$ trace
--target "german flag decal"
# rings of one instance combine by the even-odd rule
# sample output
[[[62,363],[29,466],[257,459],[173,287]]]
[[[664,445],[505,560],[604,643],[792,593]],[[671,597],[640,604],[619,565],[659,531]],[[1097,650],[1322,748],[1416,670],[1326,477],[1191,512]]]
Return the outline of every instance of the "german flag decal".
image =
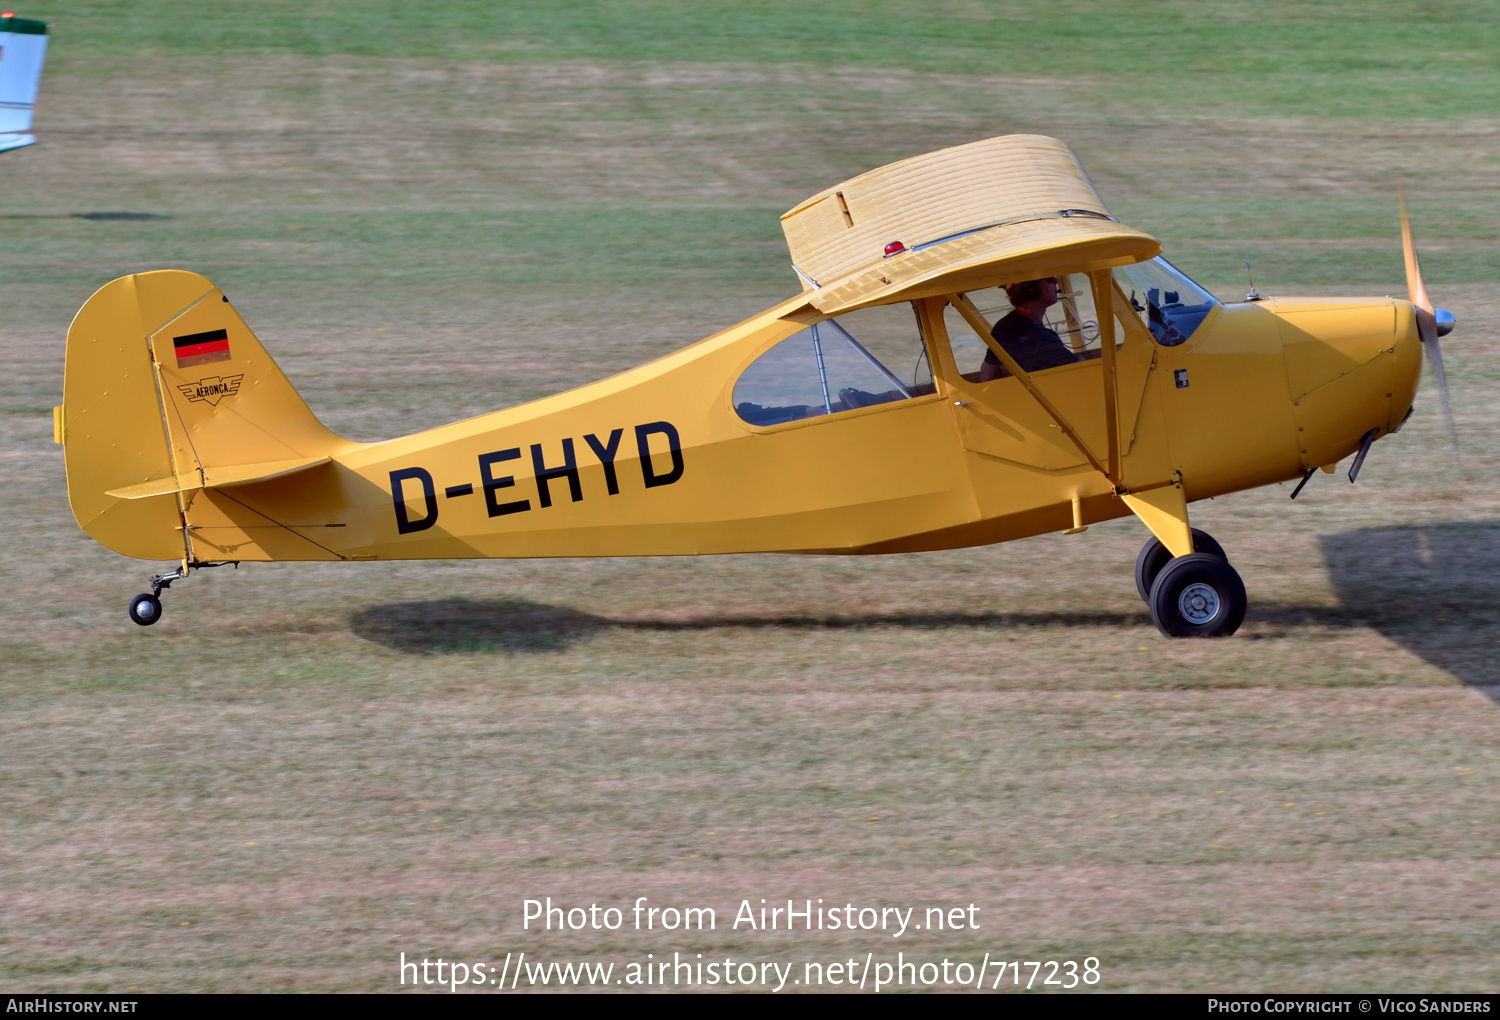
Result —
[[[226,329],[218,329],[173,338],[174,349],[178,368],[187,368],[231,359],[230,347]]]

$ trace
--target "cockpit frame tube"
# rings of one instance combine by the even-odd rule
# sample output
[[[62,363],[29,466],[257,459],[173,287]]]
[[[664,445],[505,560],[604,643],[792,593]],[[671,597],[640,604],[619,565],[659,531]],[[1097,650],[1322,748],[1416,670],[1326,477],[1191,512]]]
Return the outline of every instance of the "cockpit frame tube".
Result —
[[[834,320],[829,320],[819,325],[830,326],[848,341],[855,351],[860,355],[907,399],[913,396],[910,389],[846,330]]]
[[[825,366],[819,333],[819,324],[813,324],[810,329],[813,347],[818,370],[821,389],[826,414],[832,414],[831,400],[827,382]]]
[[[1118,409],[1118,378],[1113,297],[1115,288],[1111,269],[1089,273],[1093,292],[1100,339],[1105,417],[1107,469],[1106,475],[1117,493],[1124,488]]]

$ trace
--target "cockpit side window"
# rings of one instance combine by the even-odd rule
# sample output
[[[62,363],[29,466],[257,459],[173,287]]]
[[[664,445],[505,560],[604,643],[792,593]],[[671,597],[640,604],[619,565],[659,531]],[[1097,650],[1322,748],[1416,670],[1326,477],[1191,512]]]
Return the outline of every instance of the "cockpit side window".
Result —
[[[1084,361],[1100,357],[1100,333],[1090,279],[1086,273],[1058,275],[1058,302],[1046,310],[1043,325],[1055,333],[1077,360]],[[981,371],[989,347],[975,333],[957,309],[949,305],[944,310],[944,324],[958,370],[964,379],[971,382],[981,382]],[[1014,310],[1003,286],[970,291],[967,295],[986,322],[996,324]],[[1029,373],[1049,369],[1023,365]],[[1123,340],[1123,331],[1116,330],[1117,347]],[[1001,377],[1010,373],[1002,367],[998,370]]]
[[[935,392],[929,358],[912,305],[903,304],[864,309],[813,325],[776,344],[747,367],[734,386],[732,401],[737,414],[751,425],[768,426],[899,401]]]
[[[1158,257],[1147,261],[1117,268],[1114,272],[1116,281],[1159,345],[1169,347],[1180,345],[1189,339],[1219,301],[1162,258]]]

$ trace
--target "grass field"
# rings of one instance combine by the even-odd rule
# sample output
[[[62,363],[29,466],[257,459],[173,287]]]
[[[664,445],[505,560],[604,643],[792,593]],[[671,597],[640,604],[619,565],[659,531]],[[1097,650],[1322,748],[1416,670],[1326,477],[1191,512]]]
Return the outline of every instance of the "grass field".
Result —
[[[1488,3],[1078,3],[1057,17],[1020,4],[591,4],[40,3],[17,12],[54,23],[34,148],[0,156],[1,574],[12,610],[0,654],[0,990],[398,990],[397,958],[644,961],[647,952],[794,962],[905,952],[910,959],[1101,960],[1101,990],[1494,990],[1500,979],[1500,508],[1495,353],[1500,309],[1500,20]],[[1429,286],[1460,323],[1445,343],[1460,441],[1450,448],[1430,387],[1406,430],[1375,448],[1357,486],[1319,474],[1295,505],[1276,487],[1193,507],[1245,576],[1253,607],[1238,636],[1213,643],[1162,640],[1135,595],[1130,568],[1145,531],[1129,521],[994,548],[908,557],[260,565],[204,573],[170,590],[161,626],[134,628],[124,607],[155,567],[103,551],[73,524],[51,423],[68,320],[96,286],[132,270],[191,267],[220,283],[327,424],[354,439],[385,438],[529,399],[618,371],[707,335],[795,291],[776,216],[829,183],[927,149],[1016,130],[1055,134],[1075,146],[1116,215],[1163,238],[1169,257],[1226,298],[1240,297],[1247,249],[1262,293],[1404,294],[1394,192],[1404,178]],[[910,906],[979,904],[979,931],[886,935],[728,930],[741,898]],[[574,904],[713,906],[715,932],[522,932],[523,897]]]

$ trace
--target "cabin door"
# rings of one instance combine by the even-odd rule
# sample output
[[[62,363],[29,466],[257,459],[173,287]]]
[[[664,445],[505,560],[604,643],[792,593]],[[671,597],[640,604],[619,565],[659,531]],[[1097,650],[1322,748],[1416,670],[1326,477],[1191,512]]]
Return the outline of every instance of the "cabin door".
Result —
[[[1068,472],[1087,465],[1089,461],[1018,380],[997,366],[984,367],[988,349],[961,314],[943,298],[927,303],[933,330],[941,333],[939,370],[952,393],[955,418],[964,448],[984,458],[1040,472]],[[1046,312],[1045,325],[1056,334],[1067,355],[1050,359],[1056,366],[1029,371],[1032,379],[1102,463],[1106,459],[1105,408],[1099,331],[1088,275],[1078,273],[1060,277],[1059,302]],[[1150,338],[1136,316],[1116,316],[1118,408],[1122,455],[1128,457],[1154,353]],[[967,295],[986,321],[994,324],[1013,311],[1002,289],[990,288]]]

